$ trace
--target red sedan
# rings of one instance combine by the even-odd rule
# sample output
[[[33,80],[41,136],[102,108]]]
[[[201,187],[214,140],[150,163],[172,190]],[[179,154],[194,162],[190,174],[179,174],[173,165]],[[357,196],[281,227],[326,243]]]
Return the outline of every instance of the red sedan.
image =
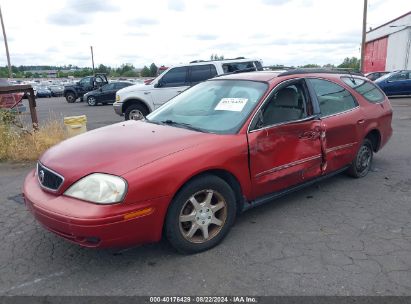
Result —
[[[373,155],[387,143],[391,135],[392,108],[384,93],[365,77],[333,72],[293,70],[279,74],[274,72],[255,72],[222,76],[199,84],[182,93],[151,114],[143,121],[128,121],[101,128],[67,140],[46,151],[39,161],[36,169],[29,173],[24,183],[24,193],[26,204],[38,221],[51,231],[75,243],[89,247],[120,247],[159,241],[164,233],[171,244],[180,252],[191,253],[206,250],[218,244],[227,234],[235,219],[241,212],[324,178],[346,170],[353,177],[363,177],[369,172]]]

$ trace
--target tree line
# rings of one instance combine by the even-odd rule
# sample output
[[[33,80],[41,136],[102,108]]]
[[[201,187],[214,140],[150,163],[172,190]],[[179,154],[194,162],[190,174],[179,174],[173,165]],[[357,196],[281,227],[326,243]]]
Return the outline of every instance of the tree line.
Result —
[[[42,71],[48,71],[52,70],[57,71],[57,78],[67,78],[69,75],[77,78],[88,76],[93,74],[92,68],[86,67],[81,68],[73,65],[57,66],[26,66],[22,65],[20,66],[11,66],[12,72],[14,78],[47,78],[48,75]],[[156,64],[152,63],[149,67],[145,66],[141,69],[136,69],[133,64],[125,63],[119,67],[115,68],[101,64],[95,68],[95,73],[104,73],[112,77],[153,77],[157,76],[158,68]],[[0,78],[9,78],[8,66],[0,67]]]
[[[25,65],[17,66],[12,66],[13,77],[18,78],[48,78],[48,75],[40,72],[46,70],[57,70],[57,78],[67,78],[69,75],[77,78],[88,76],[93,74],[92,68],[86,67],[81,68],[70,64],[71,65],[57,66],[23,66]],[[142,69],[136,69],[133,64],[125,63],[119,67],[115,68],[101,64],[95,69],[95,73],[104,73],[112,77],[155,77],[158,73],[158,66],[154,63],[148,66],[145,65]],[[346,68],[356,70],[360,70],[360,59],[353,57],[346,57],[342,63],[336,66],[331,64],[322,65],[314,64],[308,64],[297,67],[304,68]],[[0,67],[0,78],[7,78],[9,74],[7,66],[5,67]],[[216,53],[211,56],[211,60],[222,60],[225,56],[218,56]],[[271,68],[278,69],[284,68],[284,65],[272,65]]]

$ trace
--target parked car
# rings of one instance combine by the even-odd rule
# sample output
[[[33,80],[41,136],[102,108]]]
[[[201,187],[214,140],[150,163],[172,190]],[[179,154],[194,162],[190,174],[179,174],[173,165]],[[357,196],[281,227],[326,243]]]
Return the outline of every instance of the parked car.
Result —
[[[125,116],[125,120],[134,119],[136,120],[141,119],[163,104],[189,87],[218,75],[237,72],[244,70],[263,70],[261,61],[252,59],[230,59],[232,60],[210,61],[194,61],[189,64],[171,67],[152,80],[150,79],[146,81],[145,85],[138,84],[133,86],[128,87],[117,92],[116,101],[113,106],[116,113]]]
[[[375,82],[384,92],[387,96],[398,95],[411,95],[411,71],[405,70],[397,71],[385,75],[376,80]]]
[[[383,76],[391,72],[385,71],[376,71],[378,72],[374,72],[366,73],[365,76],[366,77],[371,80],[374,81]]]
[[[24,105],[22,101],[24,93],[10,93],[4,94],[0,93],[0,109],[16,111],[16,112],[21,113],[26,111],[26,106]],[[14,85],[11,83],[6,79],[1,79],[0,77],[0,87],[4,87]]]
[[[85,93],[95,90],[103,86],[108,83],[107,78],[105,74],[97,74],[94,76],[88,76],[83,78],[79,81],[74,84],[65,86],[63,93],[68,103],[74,103],[78,99],[83,100],[82,98]]]
[[[51,93],[52,96],[55,97],[63,96],[64,92],[64,86],[60,85],[49,85],[48,88],[50,89]]]
[[[36,97],[42,98],[40,97],[46,97],[50,98],[52,95],[51,90],[47,87],[49,86],[38,86],[36,87],[37,93]]]
[[[96,90],[86,93],[83,97],[83,101],[87,102],[89,106],[94,106],[98,104],[98,103],[105,104],[110,103],[114,103],[115,101],[116,92],[119,90],[129,86],[133,85],[132,83],[128,82],[113,82],[108,84],[107,84]]]
[[[227,234],[235,219],[241,212],[270,201],[285,194],[344,171],[357,178],[366,176],[370,169],[374,154],[386,144],[391,136],[392,109],[389,100],[368,78],[332,72],[296,70],[279,74],[274,72],[258,72],[227,75],[203,82],[183,92],[143,120],[122,122],[71,138],[51,148],[42,155],[35,169],[27,175],[23,188],[26,205],[40,223],[53,232],[75,243],[88,247],[122,247],[142,243],[159,241],[163,233],[177,250],[187,253],[201,252],[217,245]],[[76,154],[76,162],[71,161]]]

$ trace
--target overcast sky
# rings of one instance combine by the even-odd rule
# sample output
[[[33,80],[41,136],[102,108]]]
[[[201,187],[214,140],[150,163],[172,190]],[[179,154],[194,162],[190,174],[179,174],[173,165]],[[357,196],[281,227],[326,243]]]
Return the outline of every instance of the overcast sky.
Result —
[[[8,38],[12,65],[59,65],[70,64],[82,66],[91,66],[90,45],[94,47],[95,63],[116,66],[126,63],[133,63],[137,68],[154,62],[158,65],[172,65],[198,59],[208,60],[213,52],[228,58],[243,56],[262,59],[265,64],[303,65],[308,63],[327,64],[340,64],[345,57],[360,56],[363,0],[142,0],[0,0]],[[368,27],[375,27],[411,10],[411,0],[369,0]],[[7,65],[3,39],[0,35],[0,65]]]

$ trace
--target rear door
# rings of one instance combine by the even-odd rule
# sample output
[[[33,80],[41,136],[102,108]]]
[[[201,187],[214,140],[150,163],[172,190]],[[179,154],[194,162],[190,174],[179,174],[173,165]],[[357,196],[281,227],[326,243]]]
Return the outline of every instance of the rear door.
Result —
[[[274,91],[254,117],[248,135],[250,159],[250,173],[255,197],[261,197],[287,188],[321,175],[322,156],[321,133],[321,121],[313,115],[313,108],[306,84],[303,79],[288,81]]]
[[[338,84],[324,79],[311,78],[307,80],[310,89],[317,100],[315,101],[319,107],[320,115],[322,123],[322,127],[325,132],[325,159],[327,166],[325,173],[337,170],[351,163],[357,151],[360,139],[363,133],[363,129],[365,120],[362,110],[355,99],[350,92]]]
[[[150,91],[145,92],[146,96],[147,95],[151,94],[152,100],[154,104],[155,108],[157,108],[171,99],[189,87],[188,74],[188,67],[177,67],[173,68],[162,74],[162,76],[154,86],[154,88]]]
[[[192,86],[199,83],[214,77],[218,74],[214,65],[208,64],[210,65],[198,65],[190,66],[189,71],[189,80],[190,86]]]

